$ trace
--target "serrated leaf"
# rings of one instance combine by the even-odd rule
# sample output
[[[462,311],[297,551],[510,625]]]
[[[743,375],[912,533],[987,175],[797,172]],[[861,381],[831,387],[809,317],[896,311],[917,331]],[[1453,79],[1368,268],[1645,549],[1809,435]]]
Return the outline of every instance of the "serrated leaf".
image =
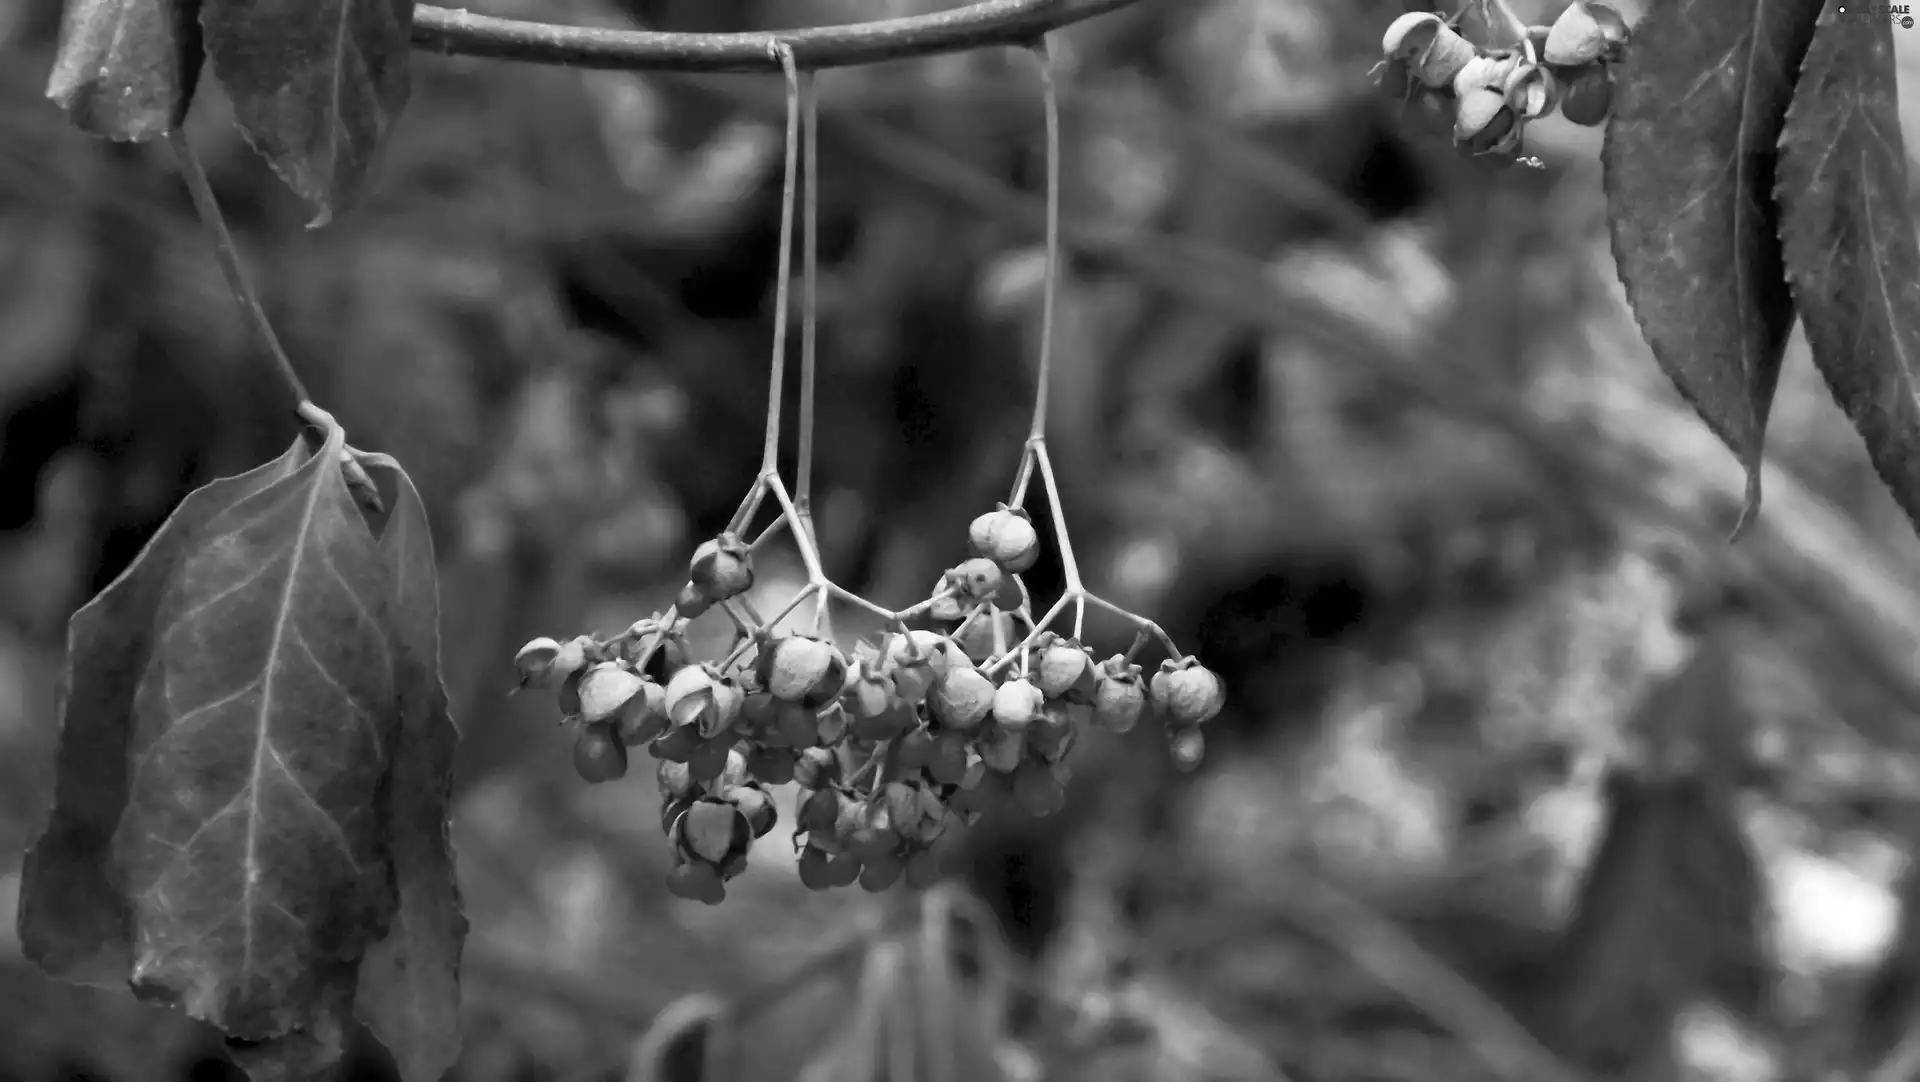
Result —
[[[1920,407],[1913,366],[1920,363],[1920,252],[1910,211],[1908,167],[1898,116],[1896,74],[1891,23],[1883,18],[1840,19],[1830,10],[1816,30],[1782,134],[1778,198],[1787,272],[1816,366],[1863,440],[1878,476],[1920,530]]]
[[[397,671],[385,568],[338,467],[345,437],[335,426],[321,449],[291,475],[233,504],[213,519],[174,569],[158,611],[153,651],[133,702],[130,797],[114,837],[114,865],[131,904],[134,950],[131,982],[137,994],[175,1005],[236,1039],[258,1042],[310,1031],[328,1018],[367,943],[384,934],[392,905],[378,801],[398,728]]]
[[[1717,437],[1736,454],[1748,476],[1743,525],[1758,510],[1765,430],[1793,317],[1792,297],[1786,285],[1774,203],[1776,149],[1799,67],[1811,40],[1822,0],[1663,0],[1634,28],[1632,44],[1616,71],[1613,110],[1602,153],[1614,255],[1635,316],[1660,366]]]
[[[177,564],[203,539],[207,526],[236,504],[292,476],[310,457],[304,444],[297,443],[281,457],[240,476],[216,480],[188,495],[121,575],[71,617],[58,693],[60,736],[56,755],[54,802],[48,824],[24,857],[16,922],[25,956],[54,978],[99,986],[123,987],[131,964],[131,911],[125,896],[110,879],[111,841],[128,799],[128,725],[141,675],[153,650],[156,616]]]
[[[207,54],[233,105],[236,123],[253,147],[292,190],[315,209],[311,227],[322,226],[364,194],[377,156],[409,97],[413,0],[205,0],[202,18]]]
[[[163,135],[184,121],[201,68],[202,50],[198,17],[200,0],[68,0],[47,93],[82,131],[122,141],[144,141]]]
[[[460,1050],[459,966],[467,930],[448,832],[448,805],[458,732],[451,717],[440,671],[437,566],[425,506],[405,470],[386,456],[366,456],[362,461],[376,481],[386,480],[395,495],[378,543],[390,586],[393,619],[401,664],[399,684],[400,730],[382,806],[398,907],[386,936],[370,947],[360,969],[355,1010],[362,1021],[392,1052],[405,1082],[437,1082],[453,1064]]]

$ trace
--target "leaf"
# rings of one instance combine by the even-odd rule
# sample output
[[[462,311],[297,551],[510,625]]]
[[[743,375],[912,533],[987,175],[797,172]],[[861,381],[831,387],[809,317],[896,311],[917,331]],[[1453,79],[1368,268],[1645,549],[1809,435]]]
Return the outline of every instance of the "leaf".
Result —
[[[161,136],[184,121],[201,71],[202,47],[198,11],[201,0],[69,0],[63,19],[58,47],[47,93],[83,131],[121,141],[145,141]]]
[[[1765,430],[1793,317],[1792,296],[1787,288],[1773,200],[1776,148],[1801,60],[1807,51],[1822,0],[1663,0],[1635,28],[1626,59],[1617,67],[1613,110],[1602,152],[1614,256],[1632,308],[1657,362],[1717,437],[1735,453],[1748,476],[1741,527],[1758,511]]]
[[[448,833],[448,805],[458,731],[451,718],[440,672],[437,566],[425,506],[405,470],[387,456],[366,456],[360,459],[377,481],[387,478],[396,496],[378,543],[392,592],[392,617],[399,649],[400,732],[382,804],[398,906],[386,937],[371,946],[360,968],[356,1010],[363,1023],[393,1052],[405,1082],[436,1082],[453,1065],[460,1048],[459,965],[468,923],[463,912]]]
[[[201,542],[209,525],[231,507],[292,476],[310,456],[298,442],[280,458],[237,477],[216,480],[188,495],[121,575],[71,617],[58,693],[60,735],[55,764],[55,800],[48,824],[24,857],[17,924],[25,956],[54,978],[101,986],[123,986],[131,963],[131,910],[110,878],[111,839],[128,800],[128,725],[141,675],[155,643],[155,618],[176,566]]]
[[[249,142],[292,190],[316,209],[310,228],[322,226],[362,196],[378,153],[409,97],[413,0],[204,0],[203,23],[207,51],[217,75],[233,103],[236,122]]]
[[[114,837],[115,867],[133,910],[134,953],[131,982],[138,995],[171,1004],[222,1029],[230,1039],[258,1042],[325,1029],[366,945],[385,933],[392,904],[378,803],[397,729],[395,655],[386,574],[379,551],[345,485],[339,463],[345,436],[334,426],[321,450],[290,475],[232,504],[215,517],[174,569],[159,608],[153,650],[132,703],[131,794]]]
[[[1920,410],[1913,366],[1920,363],[1920,251],[1910,214],[1906,153],[1899,124],[1892,28],[1887,18],[1839,19],[1829,10],[1816,31],[1782,135],[1778,193],[1787,272],[1815,362],[1835,398],[1861,436],[1877,474],[1910,519],[1920,528]]]

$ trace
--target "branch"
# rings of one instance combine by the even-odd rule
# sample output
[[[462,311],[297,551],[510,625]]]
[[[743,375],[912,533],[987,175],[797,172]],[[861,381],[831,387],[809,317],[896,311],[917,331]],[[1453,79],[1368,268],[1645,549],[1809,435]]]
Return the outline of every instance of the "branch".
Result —
[[[694,72],[781,72],[782,66],[770,47],[780,43],[792,49],[796,65],[803,70],[858,66],[905,58],[964,51],[987,46],[1028,44],[1047,32],[1121,8],[1134,0],[988,0],[954,10],[912,17],[779,32],[708,34],[620,30],[547,24],[499,18],[428,5],[416,8],[412,37],[417,48],[441,53],[600,69]]]

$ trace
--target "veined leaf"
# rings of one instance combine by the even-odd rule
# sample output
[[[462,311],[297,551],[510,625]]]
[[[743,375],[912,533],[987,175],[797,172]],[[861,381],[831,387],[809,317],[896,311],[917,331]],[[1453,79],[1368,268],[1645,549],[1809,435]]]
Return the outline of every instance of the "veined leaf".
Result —
[[[55,766],[54,804],[48,825],[24,857],[17,925],[25,956],[54,978],[100,986],[124,987],[130,965],[132,911],[109,873],[112,837],[128,800],[128,719],[132,716],[136,690],[154,645],[155,618],[175,568],[225,510],[292,476],[310,457],[304,444],[298,442],[278,459],[237,477],[216,480],[188,495],[123,573],[70,619],[58,697],[61,730]]]
[[[309,1030],[326,1021],[367,944],[384,933],[393,904],[378,801],[396,741],[398,670],[386,574],[376,543],[347,490],[338,465],[345,437],[335,426],[322,449],[290,475],[230,505],[212,519],[175,566],[157,615],[153,649],[133,702],[130,797],[114,837],[115,868],[131,905],[134,950],[131,982],[137,994],[177,1005],[241,1041],[266,1041]]]
[[[1758,510],[1765,430],[1793,317],[1793,300],[1786,283],[1774,201],[1776,149],[1800,65],[1808,49],[1823,0],[1661,0],[1635,28],[1629,53],[1617,71],[1613,110],[1602,153],[1614,253],[1629,301],[1657,362],[1718,438],[1737,455],[1749,479],[1742,525]]]
[[[440,669],[437,568],[425,505],[404,469],[386,456],[368,456],[362,460],[376,480],[388,479],[395,494],[378,544],[391,587],[392,617],[398,645],[400,730],[381,809],[398,905],[386,937],[371,946],[360,967],[356,1010],[362,1021],[393,1053],[405,1082],[437,1082],[456,1060],[460,1046],[459,964],[467,928],[448,835],[448,804],[458,732],[450,715]]]
[[[356,202],[366,187],[378,152],[406,104],[410,90],[412,0],[203,0],[204,40],[216,74],[233,103],[236,122],[252,146],[294,192],[316,209],[312,227],[324,226],[334,214]]]
[[[144,141],[164,134],[185,120],[201,69],[202,55],[198,0],[69,0],[64,14],[59,43],[46,94],[84,131],[122,141]]]
[[[1892,25],[1886,18],[1841,19],[1830,9],[1817,28],[1782,134],[1778,198],[1787,272],[1817,367],[1864,442],[1877,474],[1909,517],[1920,529],[1920,406],[1914,368],[1920,361],[1920,249],[1910,212],[1908,168],[1899,121]]]

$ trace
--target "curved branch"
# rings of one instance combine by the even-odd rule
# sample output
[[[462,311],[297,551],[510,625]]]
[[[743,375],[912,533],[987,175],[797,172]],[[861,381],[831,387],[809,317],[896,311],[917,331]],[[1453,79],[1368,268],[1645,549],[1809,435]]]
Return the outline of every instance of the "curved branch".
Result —
[[[422,4],[414,15],[413,42],[418,49],[442,53],[601,69],[694,72],[780,72],[781,64],[769,47],[778,42],[791,48],[798,68],[809,70],[866,65],[891,60],[969,50],[986,46],[1027,44],[1046,32],[1124,7],[1135,0],[990,0],[929,15],[779,32],[704,34],[602,29],[504,19]]]

